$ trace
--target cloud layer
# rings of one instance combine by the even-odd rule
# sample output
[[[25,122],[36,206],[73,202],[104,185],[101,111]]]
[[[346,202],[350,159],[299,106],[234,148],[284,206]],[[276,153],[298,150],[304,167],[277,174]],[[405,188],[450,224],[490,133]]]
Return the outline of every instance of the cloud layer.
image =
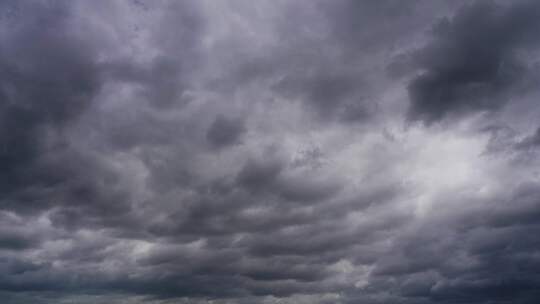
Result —
[[[540,5],[535,1],[318,1],[39,1],[3,1],[0,5],[0,249],[0,297],[3,303],[197,303],[241,304],[248,303],[392,303],[415,304],[456,303],[486,304],[503,303],[533,304],[540,300],[540,173],[540,132],[538,104]]]

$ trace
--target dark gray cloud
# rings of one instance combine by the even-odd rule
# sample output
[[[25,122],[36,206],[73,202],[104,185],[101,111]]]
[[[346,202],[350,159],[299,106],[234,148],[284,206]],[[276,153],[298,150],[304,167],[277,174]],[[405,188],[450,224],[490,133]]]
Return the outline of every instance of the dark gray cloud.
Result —
[[[527,79],[531,66],[529,59],[519,52],[538,45],[537,31],[540,9],[536,1],[519,1],[512,5],[498,4],[492,1],[478,1],[460,8],[453,17],[441,20],[432,30],[433,38],[427,45],[414,54],[414,59],[421,69],[420,74],[412,80],[408,87],[411,104],[408,118],[415,120],[421,120],[429,124],[442,119],[449,115],[460,115],[473,112],[498,110],[513,98],[514,99],[518,85]]]
[[[538,281],[537,271],[538,262],[533,253],[538,242],[531,236],[536,233],[538,217],[537,210],[538,184],[522,186],[496,200],[472,203],[473,207],[462,210],[445,212],[442,218],[432,218],[411,229],[396,244],[399,253],[381,259],[373,273],[408,297],[429,302],[475,302],[482,303],[511,301],[521,303],[533,303],[538,297],[537,287]]]
[[[67,18],[69,8],[62,5],[50,5],[42,3],[30,4],[5,3],[6,8],[13,11],[13,16],[7,16],[3,22],[10,25],[12,30],[2,36],[3,43],[0,59],[3,67],[0,114],[2,127],[1,136],[2,148],[0,154],[3,174],[0,183],[3,205],[12,205],[15,196],[29,194],[26,200],[15,203],[20,210],[38,208],[41,203],[31,199],[31,192],[38,192],[67,178],[49,162],[49,154],[64,150],[66,144],[62,138],[63,130],[87,109],[98,91],[101,83],[101,79],[93,48],[88,42],[78,38],[75,34],[65,30],[69,25]]]
[[[228,304],[261,303],[394,303],[417,304],[454,303],[536,303],[540,297],[538,224],[540,219],[537,103],[537,2],[387,1],[368,2],[348,1],[74,1],[67,3],[43,0],[29,2],[5,1],[0,4],[0,255],[0,298],[7,303],[152,303]],[[455,118],[483,112],[491,114],[468,120]],[[452,121],[439,128],[432,123],[447,120]]]
[[[208,129],[206,137],[213,148],[219,149],[240,143],[241,137],[245,131],[245,128],[242,121],[238,119],[227,118],[222,115],[218,115]]]

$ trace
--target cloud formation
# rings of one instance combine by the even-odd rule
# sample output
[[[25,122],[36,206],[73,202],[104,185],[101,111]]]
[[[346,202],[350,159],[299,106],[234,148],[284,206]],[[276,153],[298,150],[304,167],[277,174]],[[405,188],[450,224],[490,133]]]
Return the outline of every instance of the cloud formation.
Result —
[[[429,44],[414,54],[415,60],[424,71],[411,82],[408,88],[412,103],[409,115],[411,119],[418,119],[428,123],[443,119],[447,115],[481,111],[496,111],[511,99],[522,82],[527,81],[531,69],[528,56],[519,53],[539,46],[536,29],[540,20],[538,4],[533,1],[519,1],[512,6],[503,6],[490,1],[478,1],[460,8],[452,17],[441,20],[432,30],[434,36]]]
[[[3,1],[0,5],[0,173],[0,297],[3,303],[128,303],[265,304],[276,303],[533,304],[540,300],[540,244],[537,239],[540,221],[540,134],[537,103],[540,4],[535,1],[374,1],[84,1],[38,1]]]

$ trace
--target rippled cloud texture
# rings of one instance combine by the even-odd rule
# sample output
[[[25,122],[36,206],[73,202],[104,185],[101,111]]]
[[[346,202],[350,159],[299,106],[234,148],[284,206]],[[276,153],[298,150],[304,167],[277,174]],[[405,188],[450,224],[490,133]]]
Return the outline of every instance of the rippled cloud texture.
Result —
[[[540,1],[333,0],[67,1],[0,1],[0,303],[163,304],[331,304],[540,303]]]

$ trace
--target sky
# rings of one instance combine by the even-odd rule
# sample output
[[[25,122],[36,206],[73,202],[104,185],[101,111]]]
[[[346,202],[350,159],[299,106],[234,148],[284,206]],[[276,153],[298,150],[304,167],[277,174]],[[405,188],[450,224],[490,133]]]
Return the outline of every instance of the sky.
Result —
[[[540,1],[344,0],[147,0],[4,1],[0,1],[0,300],[4,304],[354,304],[537,304],[540,298]]]

